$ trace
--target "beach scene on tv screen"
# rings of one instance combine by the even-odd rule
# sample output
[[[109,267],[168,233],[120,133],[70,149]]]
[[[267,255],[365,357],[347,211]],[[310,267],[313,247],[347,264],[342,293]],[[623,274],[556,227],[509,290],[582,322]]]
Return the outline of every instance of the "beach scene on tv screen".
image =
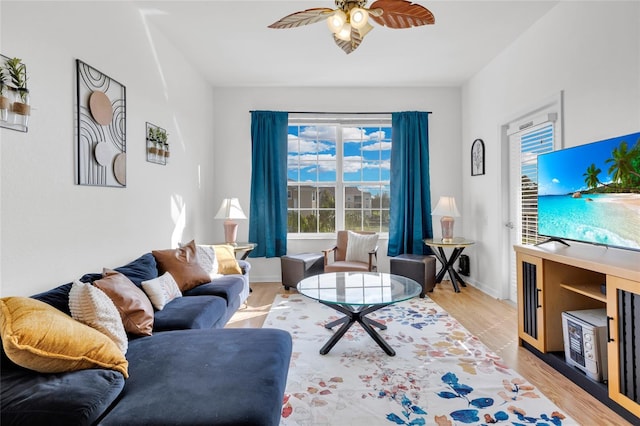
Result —
[[[538,157],[538,233],[541,235],[617,247],[640,250],[640,133],[627,135],[544,154]]]

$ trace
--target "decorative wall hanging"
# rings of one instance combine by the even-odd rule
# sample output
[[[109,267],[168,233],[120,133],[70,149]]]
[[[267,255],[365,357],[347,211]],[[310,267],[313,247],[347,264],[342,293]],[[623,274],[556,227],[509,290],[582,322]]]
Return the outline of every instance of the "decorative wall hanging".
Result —
[[[20,58],[10,58],[0,54],[0,127],[24,132],[28,132],[28,122],[30,114],[29,93],[27,86],[27,78],[26,67]]]
[[[485,174],[484,143],[481,139],[476,139],[473,143],[471,149],[471,176],[481,175]]]
[[[80,60],[76,60],[77,82],[77,169],[77,184],[82,185],[121,187],[126,187],[126,87]]]
[[[147,161],[158,164],[166,165],[170,156],[168,140],[168,135],[165,129],[159,127],[148,122],[146,124],[146,141]]]

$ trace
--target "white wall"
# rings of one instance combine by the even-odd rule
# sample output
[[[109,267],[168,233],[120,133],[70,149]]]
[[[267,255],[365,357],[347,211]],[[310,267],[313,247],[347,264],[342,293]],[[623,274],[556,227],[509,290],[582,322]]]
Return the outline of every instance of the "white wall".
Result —
[[[139,10],[130,2],[25,2],[1,1],[0,53],[9,56],[22,58],[27,67],[33,109],[28,134],[0,128],[1,176],[1,295],[29,295],[78,278],[80,274],[98,271],[103,267],[117,267],[150,250],[174,247],[178,241],[208,237],[214,208],[209,194],[212,180],[213,104],[212,89],[167,40],[145,25]],[[125,189],[74,185],[75,103],[75,58],[82,60],[126,86],[127,128],[127,185]],[[145,161],[145,121],[167,128],[171,150],[170,165],[160,166]]]
[[[502,176],[500,126],[553,95],[564,90],[564,146],[568,147],[634,132],[640,131],[640,3],[607,1],[561,2],[481,71],[467,82],[462,90],[463,126],[463,156],[469,152],[473,139],[482,138],[486,145],[486,175],[472,178],[466,170],[462,174],[464,234],[479,241],[472,250],[471,269],[473,281],[486,292],[499,296],[508,272],[508,261],[502,249],[505,230],[502,214],[507,199],[501,199]]]
[[[315,111],[386,112],[409,110],[432,111],[429,118],[430,136],[430,169],[433,204],[437,201],[440,195],[454,195],[461,205],[461,175],[466,162],[461,162],[461,109],[459,88],[370,88],[355,89],[335,88],[215,88],[214,100],[215,132],[214,192],[216,204],[229,195],[238,197],[246,213],[249,206],[251,170],[251,157],[250,110]],[[252,258],[251,281],[280,281],[280,259]],[[288,253],[315,252],[331,247],[335,239],[325,240],[288,240]],[[388,272],[387,241],[381,241],[379,245],[379,270]],[[248,221],[239,221],[238,240],[246,240],[248,236]],[[214,233],[219,241],[223,237],[222,222],[214,219]],[[434,228],[434,233],[440,234],[440,228],[438,223]]]

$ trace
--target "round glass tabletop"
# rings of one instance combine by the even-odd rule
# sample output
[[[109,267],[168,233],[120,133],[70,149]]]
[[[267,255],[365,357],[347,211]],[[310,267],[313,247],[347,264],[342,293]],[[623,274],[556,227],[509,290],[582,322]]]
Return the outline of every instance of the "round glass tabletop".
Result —
[[[298,292],[308,297],[330,304],[359,305],[386,305],[410,299],[420,294],[421,286],[414,280],[404,277],[385,273],[365,272],[339,272],[335,273],[327,273],[309,277],[304,279],[298,283],[297,288]]]

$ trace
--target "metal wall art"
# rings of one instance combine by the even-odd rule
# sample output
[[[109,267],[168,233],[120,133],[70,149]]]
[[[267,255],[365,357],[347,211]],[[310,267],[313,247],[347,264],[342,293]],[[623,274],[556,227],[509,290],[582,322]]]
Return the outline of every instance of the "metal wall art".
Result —
[[[77,184],[82,185],[120,187],[126,187],[126,87],[80,60],[76,60],[77,82],[77,150],[76,156],[77,170]]]
[[[20,58],[10,58],[0,54],[0,127],[24,132],[28,132],[28,122],[30,114],[29,93],[27,86],[27,76],[26,67]]]
[[[168,135],[165,129],[161,128],[148,122],[146,124],[146,143],[147,161],[158,164],[166,165],[168,161],[170,154],[168,140]]]
[[[484,153],[485,149],[483,139],[476,139],[473,143],[471,149],[471,176],[481,175],[485,175],[485,162]]]

